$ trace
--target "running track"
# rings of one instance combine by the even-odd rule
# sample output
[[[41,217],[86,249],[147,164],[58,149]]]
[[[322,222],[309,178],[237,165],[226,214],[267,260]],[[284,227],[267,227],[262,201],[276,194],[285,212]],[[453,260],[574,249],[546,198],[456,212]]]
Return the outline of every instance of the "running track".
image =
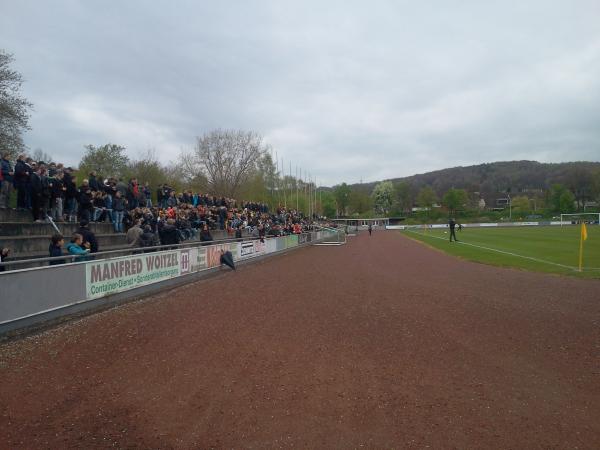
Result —
[[[0,345],[0,448],[262,448],[269,447],[338,448],[600,448],[600,282],[502,269],[459,260],[428,248],[395,232],[375,232],[371,239],[365,232],[342,247],[310,247],[241,267],[238,272],[224,272],[209,279],[60,326],[47,332]]]

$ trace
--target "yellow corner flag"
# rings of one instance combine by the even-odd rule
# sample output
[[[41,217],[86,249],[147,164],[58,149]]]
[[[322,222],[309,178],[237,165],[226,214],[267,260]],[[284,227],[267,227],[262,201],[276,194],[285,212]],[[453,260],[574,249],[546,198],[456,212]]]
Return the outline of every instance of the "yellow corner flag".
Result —
[[[583,242],[588,239],[587,238],[587,229],[585,223],[582,222],[581,227],[580,241],[579,256],[579,272],[583,271],[582,270],[583,260]]]

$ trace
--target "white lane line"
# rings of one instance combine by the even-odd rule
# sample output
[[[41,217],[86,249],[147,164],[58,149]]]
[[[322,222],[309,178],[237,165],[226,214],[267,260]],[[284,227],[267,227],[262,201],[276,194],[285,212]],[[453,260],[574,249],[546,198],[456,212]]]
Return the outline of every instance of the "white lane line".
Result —
[[[481,249],[495,252],[512,256],[530,260],[533,261],[543,263],[560,267],[575,271],[579,271],[577,267],[565,265],[541,259],[518,254],[510,252],[478,245],[473,244],[461,241],[457,241],[458,244],[466,245]],[[442,237],[428,235],[410,230],[405,230],[420,235],[442,240],[446,241],[448,240]],[[584,268],[584,270],[590,270],[588,267],[588,269]],[[596,270],[596,268],[592,268],[592,270]]]

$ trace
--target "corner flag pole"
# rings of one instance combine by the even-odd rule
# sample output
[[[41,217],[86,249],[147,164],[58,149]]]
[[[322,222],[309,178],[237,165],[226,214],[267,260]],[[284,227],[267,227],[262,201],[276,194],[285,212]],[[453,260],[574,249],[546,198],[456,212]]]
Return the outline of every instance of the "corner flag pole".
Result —
[[[581,227],[580,237],[579,256],[579,272],[582,272],[583,260],[583,242],[588,239],[587,238],[587,231],[585,223],[582,222]]]

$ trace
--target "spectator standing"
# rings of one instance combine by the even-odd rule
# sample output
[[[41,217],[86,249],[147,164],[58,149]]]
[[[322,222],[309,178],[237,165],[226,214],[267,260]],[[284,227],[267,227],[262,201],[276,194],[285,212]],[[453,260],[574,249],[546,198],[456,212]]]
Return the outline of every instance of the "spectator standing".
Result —
[[[64,175],[62,171],[58,170],[55,175],[50,182],[51,198],[50,196],[51,217],[56,221],[64,221],[63,212],[63,207],[66,189],[63,181]]]
[[[66,189],[65,193],[66,213],[68,222],[75,222],[77,214],[78,204],[77,197],[78,199],[78,192],[73,175],[73,170],[70,166],[64,170],[63,183]]]
[[[44,179],[46,178],[44,174],[42,164],[35,169],[31,176],[31,190],[32,210],[33,220],[38,223],[43,221],[42,218],[42,212],[44,201],[44,184],[46,184]]]
[[[86,179],[84,179],[78,191],[79,195],[78,199],[79,203],[79,220],[85,220],[89,222],[92,218],[93,213],[94,209],[93,202],[93,193],[89,185],[89,181]]]
[[[32,169],[26,160],[25,155],[22,154],[18,156],[15,166],[15,171],[14,180],[17,191],[17,209],[24,210],[31,207],[31,179]]]
[[[56,163],[52,162],[50,162],[48,166],[48,175],[51,179],[52,178],[56,175],[58,169]]]
[[[129,203],[129,209],[134,209],[138,207],[139,203],[139,198],[140,194],[137,179],[134,178],[130,180],[127,191],[127,199]]]
[[[11,164],[9,160],[9,155],[7,152],[2,155],[2,159],[0,159],[0,209],[4,209],[10,207],[10,197],[13,189],[14,179],[14,173]]]
[[[123,222],[124,214],[126,206],[126,200],[122,196],[121,191],[117,190],[112,204],[113,208],[114,228],[117,233],[123,233]]]
[[[143,194],[146,200],[146,205],[144,205],[148,208],[152,208],[153,207],[152,200],[152,192],[150,188],[148,183],[146,182],[143,189]]]
[[[163,187],[164,185],[161,186],[160,185],[156,192],[157,194],[157,205],[159,208],[163,208],[164,201],[163,200],[164,197],[163,192]]]
[[[100,185],[97,179],[97,175],[96,171],[93,171],[89,173],[89,178],[88,180],[90,189],[94,192],[100,191]]]
[[[177,206],[178,205],[178,201],[175,195],[175,193],[174,191],[170,191],[167,198],[166,203],[166,207],[169,208],[173,208]]]

